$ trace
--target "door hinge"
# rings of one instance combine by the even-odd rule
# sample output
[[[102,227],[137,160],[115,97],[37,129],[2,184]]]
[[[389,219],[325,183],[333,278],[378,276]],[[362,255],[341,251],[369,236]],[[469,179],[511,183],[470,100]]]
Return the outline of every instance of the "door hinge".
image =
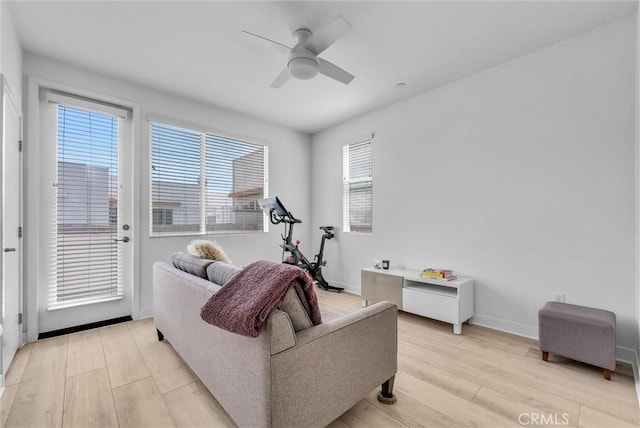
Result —
[[[20,225],[20,227],[18,227],[18,237],[21,238],[23,237],[23,229]]]
[[[22,152],[23,150],[23,141],[21,140],[19,140],[19,152]]]
[[[18,316],[18,324],[22,324],[23,322],[23,313],[19,313]]]

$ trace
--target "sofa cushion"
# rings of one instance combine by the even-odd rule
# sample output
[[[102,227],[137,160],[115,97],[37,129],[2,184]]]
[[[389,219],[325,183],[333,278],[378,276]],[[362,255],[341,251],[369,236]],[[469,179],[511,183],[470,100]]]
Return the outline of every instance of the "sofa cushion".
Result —
[[[300,300],[298,295],[293,287],[290,287],[286,293],[283,301],[279,309],[282,311],[287,313],[290,319],[296,333],[312,326],[313,324],[310,318]]]
[[[177,252],[172,255],[172,264],[178,269],[205,279],[207,279],[207,267],[214,262],[213,260],[203,259],[184,252]]]
[[[210,281],[220,285],[224,285],[229,279],[242,270],[242,268],[234,265],[228,264],[224,262],[219,261],[215,261],[206,267],[206,277]]]

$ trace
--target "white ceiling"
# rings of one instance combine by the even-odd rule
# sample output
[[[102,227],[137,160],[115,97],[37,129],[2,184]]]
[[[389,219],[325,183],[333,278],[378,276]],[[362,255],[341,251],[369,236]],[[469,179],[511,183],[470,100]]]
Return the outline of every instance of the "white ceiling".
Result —
[[[393,103],[635,13],[637,9],[636,1],[418,1],[308,1],[298,2],[280,1],[104,1],[9,1],[23,50],[101,73],[241,112],[306,133],[313,133],[376,108]],[[290,80],[280,89],[270,89],[270,84],[286,64],[286,55],[248,42],[239,36],[240,30],[246,30],[292,46],[291,33],[300,26],[316,30],[340,14],[352,25],[351,30],[321,55],[357,77],[347,86],[320,75],[309,81]],[[396,88],[398,82],[406,83],[405,88]]]

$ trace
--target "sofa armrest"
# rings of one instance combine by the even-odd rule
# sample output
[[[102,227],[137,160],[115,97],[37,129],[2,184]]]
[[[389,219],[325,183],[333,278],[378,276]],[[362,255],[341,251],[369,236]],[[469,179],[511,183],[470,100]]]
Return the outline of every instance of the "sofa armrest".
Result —
[[[301,426],[311,420],[326,425],[343,413],[375,388],[394,376],[397,370],[397,306],[389,302],[380,302],[331,321],[297,332],[295,346],[272,357],[272,421],[274,426]]]

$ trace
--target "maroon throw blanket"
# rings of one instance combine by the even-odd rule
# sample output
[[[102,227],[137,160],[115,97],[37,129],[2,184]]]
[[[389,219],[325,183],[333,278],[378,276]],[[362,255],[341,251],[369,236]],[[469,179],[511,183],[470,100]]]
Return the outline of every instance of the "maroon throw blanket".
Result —
[[[268,317],[272,310],[280,306],[290,286],[293,286],[300,300],[314,325],[321,324],[321,317],[311,277],[302,269],[292,265],[267,261],[258,261],[251,264],[235,275],[215,294],[204,305],[201,310],[201,318],[206,322],[232,332],[251,337],[257,337],[264,328]]]

